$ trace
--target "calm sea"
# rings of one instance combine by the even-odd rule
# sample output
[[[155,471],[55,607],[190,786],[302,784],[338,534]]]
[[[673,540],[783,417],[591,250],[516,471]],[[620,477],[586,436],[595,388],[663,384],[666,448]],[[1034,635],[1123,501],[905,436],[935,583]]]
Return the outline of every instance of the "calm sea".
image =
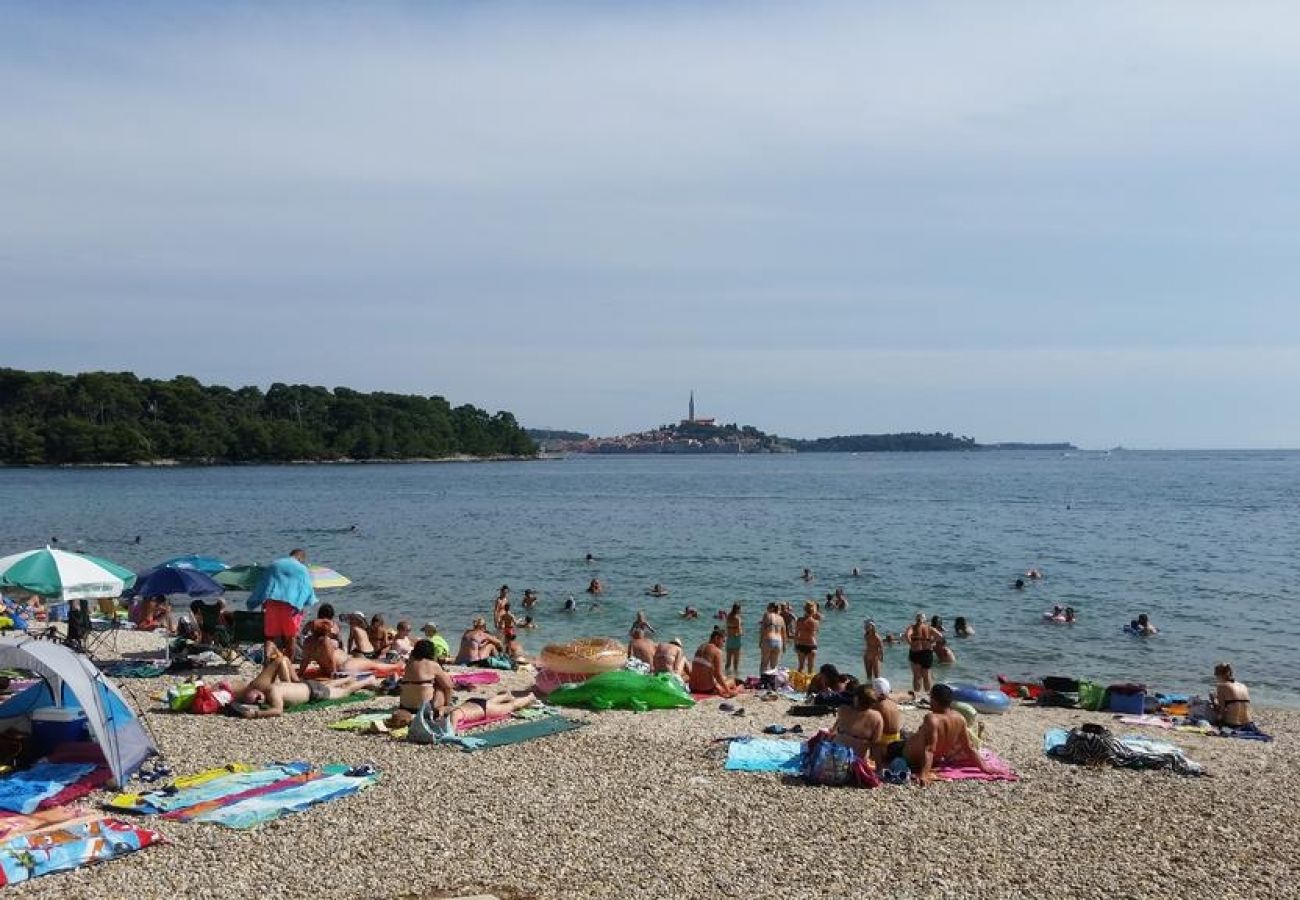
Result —
[[[355,581],[351,588],[321,593],[340,607],[437,622],[452,637],[489,606],[498,585],[539,590],[538,630],[524,635],[530,652],[549,641],[586,633],[624,636],[637,609],[645,609],[660,638],[681,635],[689,650],[708,633],[711,612],[740,599],[751,629],[767,600],[799,601],[843,587],[852,602],[847,613],[829,613],[821,658],[859,671],[864,618],[897,632],[917,610],[970,620],[977,636],[958,642],[953,678],[988,681],[995,675],[1070,674],[1195,691],[1208,685],[1214,662],[1229,659],[1260,700],[1300,705],[1300,684],[1290,668],[1300,644],[1300,452],[1008,452],[710,457],[585,457],[526,463],[79,470],[0,470],[0,554],[39,546],[50,538],[138,568],[191,551],[217,555],[233,563],[264,561],[299,545]],[[1121,626],[1146,611],[1163,633],[1148,641],[1127,637]],[[1041,615],[1055,604],[1073,605],[1081,618],[1073,627],[1047,625]],[[590,610],[583,588],[594,575],[608,587],[600,609]],[[886,674],[906,684],[906,652],[891,649]],[[1017,592],[1013,580],[1032,565],[1046,578]],[[657,580],[673,591],[668,599],[650,599],[643,591]],[[700,622],[682,622],[677,614],[686,603],[703,611]],[[576,615],[560,611],[569,593],[582,603]],[[744,659],[753,670],[758,653],[751,633]],[[810,587],[798,578],[805,565],[817,575]]]

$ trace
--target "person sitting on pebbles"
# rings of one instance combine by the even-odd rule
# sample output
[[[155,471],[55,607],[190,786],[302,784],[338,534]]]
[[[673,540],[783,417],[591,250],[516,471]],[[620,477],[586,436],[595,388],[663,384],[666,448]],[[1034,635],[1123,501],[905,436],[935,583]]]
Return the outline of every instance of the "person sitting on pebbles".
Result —
[[[436,708],[448,707],[452,704],[455,687],[453,680],[436,660],[436,648],[432,641],[424,638],[415,644],[399,684],[399,707],[386,722],[387,727],[397,728],[408,724],[424,703],[431,702]]]
[[[1215,666],[1214,671],[1216,682],[1215,691],[1211,698],[1211,703],[1216,715],[1215,725],[1231,727],[1240,727],[1252,724],[1249,692],[1246,686],[1235,679],[1233,668],[1229,663],[1221,662]]]
[[[726,638],[726,632],[721,628],[715,627],[707,641],[699,646],[691,663],[690,678],[690,688],[692,692],[703,694],[714,694],[726,698],[734,697],[737,692],[735,682],[724,675],[724,659],[723,648]]]
[[[422,634],[433,644],[435,653],[434,658],[441,663],[445,661],[450,663],[451,655],[450,648],[445,638],[440,633],[435,622],[427,622],[422,628]]]
[[[344,617],[344,621],[349,627],[346,646],[347,653],[351,656],[374,658],[375,650],[369,631],[369,621],[363,612],[355,611]]]
[[[674,636],[672,640],[656,645],[652,661],[652,670],[654,674],[666,673],[674,675],[685,685],[689,677],[689,673],[681,639]]]
[[[316,670],[314,674],[328,678],[338,673],[352,673],[371,672],[389,668],[389,664],[365,657],[348,655],[334,638],[325,633],[311,635],[303,644],[303,653],[299,670],[299,677],[306,678],[312,663],[316,663]]]
[[[653,667],[657,648],[655,642],[648,637],[646,630],[642,627],[634,627],[632,630],[631,639],[628,645],[627,652],[629,659],[637,659],[649,666]]]
[[[935,780],[934,769],[936,765],[951,764],[970,765],[988,773],[988,766],[972,744],[965,717],[952,708],[953,692],[950,686],[939,682],[930,691],[930,711],[925,716],[919,729],[909,736],[903,747],[903,754],[914,776],[924,785]]]
[[[859,684],[852,693],[852,702],[839,707],[836,720],[831,729],[835,743],[852,749],[860,759],[875,758],[874,750],[880,743],[884,728],[883,718],[878,708],[879,700],[873,687]]]

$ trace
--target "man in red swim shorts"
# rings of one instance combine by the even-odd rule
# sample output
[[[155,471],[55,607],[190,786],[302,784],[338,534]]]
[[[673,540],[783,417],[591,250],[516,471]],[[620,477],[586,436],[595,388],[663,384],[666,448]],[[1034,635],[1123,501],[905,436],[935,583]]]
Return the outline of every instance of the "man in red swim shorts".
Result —
[[[273,648],[278,647],[292,660],[295,640],[301,629],[304,608],[317,602],[309,570],[306,565],[307,555],[305,550],[297,547],[287,556],[271,563],[263,573],[249,598],[250,606],[262,603],[264,611],[265,658],[271,658]]]

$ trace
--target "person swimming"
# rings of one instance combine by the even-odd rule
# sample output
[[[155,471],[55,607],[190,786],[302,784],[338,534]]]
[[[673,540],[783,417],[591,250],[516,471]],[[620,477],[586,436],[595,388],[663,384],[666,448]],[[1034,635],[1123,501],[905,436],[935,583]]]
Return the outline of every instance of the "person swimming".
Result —
[[[973,628],[969,625],[965,617],[961,616],[957,616],[954,621],[954,630],[957,637],[962,638],[969,637],[974,634]]]
[[[1021,578],[1017,578],[1014,583],[1014,588],[1018,590],[1024,589],[1025,585],[1025,581]]]
[[[656,582],[647,592],[647,595],[655,597],[663,597],[669,595],[669,591],[660,583]]]
[[[698,619],[699,615],[699,611],[692,606],[687,605],[684,609],[682,613],[680,614],[681,618],[691,620]]]

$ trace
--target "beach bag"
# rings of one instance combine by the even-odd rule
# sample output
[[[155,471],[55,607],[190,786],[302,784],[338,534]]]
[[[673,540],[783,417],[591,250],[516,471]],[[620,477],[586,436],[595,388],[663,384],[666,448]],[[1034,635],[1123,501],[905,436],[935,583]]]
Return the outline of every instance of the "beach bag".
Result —
[[[851,748],[835,743],[825,732],[821,732],[809,741],[805,752],[803,774],[804,780],[810,784],[834,786],[842,786],[856,783],[855,766],[859,761],[856,753]]]
[[[220,688],[214,690],[205,685],[200,683],[194,691],[189,708],[190,713],[204,715],[215,714],[223,709],[233,701],[233,697],[230,691]]]
[[[455,730],[449,718],[438,718],[434,716],[432,704],[426,700],[410,721],[407,733],[407,742],[419,744],[432,744],[441,739],[455,736]]]
[[[1105,706],[1106,700],[1106,689],[1101,685],[1088,681],[1081,681],[1079,685],[1078,698],[1078,705],[1085,710],[1094,711],[1102,710]]]
[[[164,694],[164,698],[172,712],[188,711],[193,701],[198,685],[192,682],[186,682],[169,687]]]

